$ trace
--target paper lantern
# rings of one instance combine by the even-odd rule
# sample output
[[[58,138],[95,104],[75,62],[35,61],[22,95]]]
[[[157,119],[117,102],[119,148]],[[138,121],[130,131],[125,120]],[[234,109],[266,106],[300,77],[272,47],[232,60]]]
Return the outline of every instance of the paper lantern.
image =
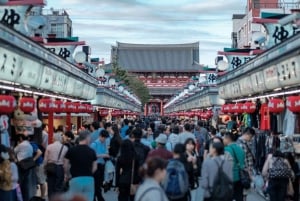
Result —
[[[15,100],[14,96],[8,95],[0,95],[0,114],[8,114],[12,113],[15,109],[16,105],[16,98]]]
[[[53,111],[56,113],[61,113],[66,112],[66,103],[64,101],[60,100],[55,100],[53,103]]]
[[[103,117],[108,116],[109,112],[109,110],[107,109],[100,109],[99,114],[102,118]]]
[[[291,97],[287,97],[287,99],[286,104],[288,109],[292,112],[296,113],[300,112],[300,96],[289,96]]]
[[[24,112],[25,113],[30,113],[34,111],[35,110],[35,106],[36,102],[34,98],[32,97],[22,97],[21,99],[20,97],[19,104],[20,110]]]
[[[67,102],[65,103],[66,107],[65,112],[68,113],[74,113],[76,110],[76,106],[74,102]]]
[[[241,103],[235,103],[237,104],[232,104],[231,107],[231,113],[235,113],[239,114],[243,113],[242,106],[244,105]]]
[[[269,112],[274,113],[279,113],[283,112],[285,107],[284,105],[284,101],[282,99],[274,98],[275,99],[271,99],[268,104],[268,106]]]
[[[53,109],[53,101],[51,99],[47,98],[43,98],[39,100],[38,107],[41,112],[45,113],[49,113],[54,112]]]
[[[86,112],[89,113],[93,113],[94,111],[93,105],[90,104],[86,104]]]
[[[77,103],[77,112],[80,113],[85,113],[87,110],[87,108],[85,104],[83,104],[79,103],[78,105]]]
[[[254,113],[256,110],[256,105],[254,103],[250,102],[246,102],[246,104],[245,102],[241,108],[243,111],[249,114]]]

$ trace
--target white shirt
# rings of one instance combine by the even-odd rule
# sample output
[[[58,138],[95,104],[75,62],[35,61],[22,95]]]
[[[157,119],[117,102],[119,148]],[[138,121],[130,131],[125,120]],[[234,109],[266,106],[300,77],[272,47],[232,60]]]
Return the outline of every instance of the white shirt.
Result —
[[[22,160],[33,156],[33,148],[29,142],[29,141],[26,140],[22,142],[16,146],[14,150],[16,154],[18,162]]]
[[[68,150],[67,146],[63,145],[59,141],[55,141],[55,142],[49,145],[48,146],[46,150],[44,159],[44,163],[54,163],[58,165],[63,165],[63,161],[66,154]],[[58,160],[59,153],[61,149],[62,149],[61,154]],[[62,148],[62,146],[64,146],[63,149]]]

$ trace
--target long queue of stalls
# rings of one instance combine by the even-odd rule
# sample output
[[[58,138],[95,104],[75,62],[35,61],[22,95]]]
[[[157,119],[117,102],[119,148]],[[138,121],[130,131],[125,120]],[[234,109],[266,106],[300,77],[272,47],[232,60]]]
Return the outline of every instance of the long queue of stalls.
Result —
[[[230,114],[236,116],[238,121],[243,125],[258,128],[261,139],[272,134],[280,134],[281,145],[281,149],[287,152],[293,152],[300,153],[300,120],[299,116],[300,108],[300,58],[299,54],[300,42],[300,33],[289,31],[288,27],[294,27],[295,31],[294,21],[285,25],[279,24],[279,19],[255,19],[254,22],[261,24],[272,34],[271,28],[278,27],[286,31],[288,37],[283,40],[277,40],[271,35],[267,37],[266,43],[269,49],[242,65],[230,71],[219,79],[219,97],[227,101],[222,107],[223,114]]]
[[[99,92],[99,81],[96,76],[86,70],[87,64],[81,60],[89,55],[81,56],[85,52],[81,52],[80,59],[76,58],[75,49],[78,45],[83,45],[86,43],[78,41],[77,37],[65,43],[61,42],[57,42],[52,38],[44,38],[35,35],[30,23],[36,23],[37,17],[32,17],[27,14],[31,12],[41,12],[46,3],[44,0],[24,0],[22,1],[8,1],[0,4],[0,16],[2,20],[0,24],[0,121],[0,143],[10,147],[17,134],[24,134],[30,136],[39,142],[42,140],[42,123],[48,124],[49,143],[51,143],[53,138],[54,129],[61,125],[66,125],[66,130],[76,130],[86,123],[94,121],[99,115],[97,108],[99,104],[104,107],[111,107],[121,109],[128,107],[130,111],[139,111],[139,107],[132,100],[120,95],[111,96],[107,100],[105,93]],[[58,49],[68,50],[67,57],[60,55]],[[95,67],[89,63],[88,67]],[[97,100],[94,105],[92,100]],[[11,18],[7,15],[13,15]]]

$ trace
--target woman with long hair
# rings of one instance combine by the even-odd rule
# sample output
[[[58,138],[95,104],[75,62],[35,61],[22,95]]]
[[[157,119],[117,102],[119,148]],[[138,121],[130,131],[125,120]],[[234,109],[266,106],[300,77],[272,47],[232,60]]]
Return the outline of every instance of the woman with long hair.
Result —
[[[120,131],[117,124],[113,124],[112,127],[112,132],[113,136],[110,141],[109,151],[109,155],[114,159],[116,158],[119,153],[119,151],[122,141],[120,134]]]
[[[131,140],[127,139],[122,142],[120,149],[120,154],[118,158],[117,157],[116,168],[116,185],[118,189],[119,194],[118,197],[118,201],[132,201],[134,200],[134,196],[130,194],[130,188],[133,169],[133,165],[137,165],[134,160],[135,156],[135,152],[133,144]]]
[[[135,201],[168,201],[168,199],[164,191],[161,187],[160,184],[164,179],[166,175],[166,171],[167,161],[164,160],[160,158],[154,157],[148,160],[141,170],[141,174],[144,178],[144,182],[140,185],[136,193],[135,197]]]

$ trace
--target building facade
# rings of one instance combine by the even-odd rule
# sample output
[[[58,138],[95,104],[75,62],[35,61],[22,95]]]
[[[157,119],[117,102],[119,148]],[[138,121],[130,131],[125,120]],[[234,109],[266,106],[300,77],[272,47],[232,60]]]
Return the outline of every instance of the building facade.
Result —
[[[142,80],[149,89],[151,97],[150,102],[146,105],[144,110],[146,115],[157,114],[163,114],[163,106],[170,98],[191,81],[191,77],[196,76],[198,73],[200,68],[199,61],[199,42],[184,44],[162,44],[158,45],[142,44],[137,44],[117,43],[117,45],[112,48],[112,62],[116,62],[120,67],[137,76]]]

